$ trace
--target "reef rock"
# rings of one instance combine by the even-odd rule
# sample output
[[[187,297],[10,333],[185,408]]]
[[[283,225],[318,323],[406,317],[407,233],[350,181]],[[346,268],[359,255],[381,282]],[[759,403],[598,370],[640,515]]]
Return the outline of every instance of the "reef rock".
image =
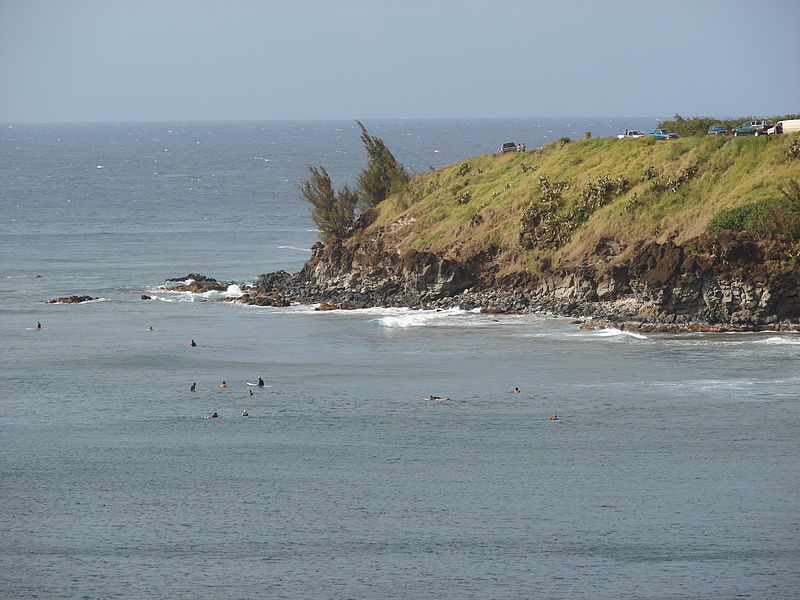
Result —
[[[71,304],[87,302],[99,299],[97,298],[86,295],[74,296],[55,298],[48,301],[48,303],[67,304]]]

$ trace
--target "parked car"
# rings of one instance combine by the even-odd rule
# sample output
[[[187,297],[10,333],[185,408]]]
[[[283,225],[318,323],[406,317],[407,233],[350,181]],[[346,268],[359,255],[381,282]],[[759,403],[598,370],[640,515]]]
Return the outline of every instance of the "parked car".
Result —
[[[773,126],[768,128],[766,132],[768,134],[793,133],[800,131],[800,119],[794,119],[779,121]]]
[[[617,136],[618,139],[622,139],[635,138],[643,137],[647,134],[638,130],[626,130],[624,133]]]
[[[744,135],[751,135],[758,136],[766,133],[770,126],[766,121],[758,120],[744,122],[732,130],[732,134],[735,136]]]
[[[507,143],[503,143],[499,150],[500,153],[515,152],[517,151],[517,144],[513,142],[505,142]]]
[[[645,134],[648,136],[654,137],[659,140],[676,139],[680,136],[677,134],[666,129],[656,129],[655,131]]]
[[[713,126],[709,127],[707,134],[710,135],[729,135],[729,130],[724,126],[716,125],[718,126]]]

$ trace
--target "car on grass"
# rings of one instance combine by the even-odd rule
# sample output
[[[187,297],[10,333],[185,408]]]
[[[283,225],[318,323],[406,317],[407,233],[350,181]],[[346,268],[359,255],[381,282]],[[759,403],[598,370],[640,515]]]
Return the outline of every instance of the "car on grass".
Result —
[[[621,139],[638,138],[643,137],[647,134],[638,130],[627,130],[622,134],[617,135],[617,139]]]
[[[710,135],[729,135],[729,130],[725,126],[718,125],[709,127],[707,134]]]
[[[679,135],[666,129],[657,129],[653,132],[647,133],[646,135],[660,140],[677,139]]]
[[[757,136],[765,134],[770,127],[770,126],[766,121],[760,120],[754,120],[745,122],[734,128],[731,133],[735,136],[746,135],[752,135]]]
[[[779,121],[773,126],[768,128],[766,132],[768,134],[797,133],[796,132],[800,131],[800,119],[793,119],[791,120],[785,120]]]
[[[503,143],[499,150],[500,153],[515,152],[517,151],[517,144],[513,142],[505,142],[507,143]]]

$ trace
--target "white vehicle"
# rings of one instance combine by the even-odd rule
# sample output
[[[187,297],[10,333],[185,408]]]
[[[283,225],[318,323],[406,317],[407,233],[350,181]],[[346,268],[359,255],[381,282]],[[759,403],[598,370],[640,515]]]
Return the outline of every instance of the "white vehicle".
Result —
[[[791,120],[786,120],[778,122],[767,130],[767,134],[793,133],[800,131],[800,119],[795,119]]]
[[[623,139],[634,138],[645,137],[645,133],[638,130],[626,130],[624,133],[617,136],[618,139]]]

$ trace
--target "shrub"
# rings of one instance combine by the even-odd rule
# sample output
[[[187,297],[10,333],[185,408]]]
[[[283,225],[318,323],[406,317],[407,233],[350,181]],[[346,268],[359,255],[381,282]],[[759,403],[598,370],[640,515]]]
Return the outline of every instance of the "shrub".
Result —
[[[796,239],[800,239],[800,185],[795,181],[791,181],[781,188],[779,197],[745,204],[735,208],[721,210],[711,219],[706,228],[707,233],[721,230],[744,231],[766,234],[781,234]]]
[[[396,159],[385,145],[382,139],[370,135],[364,126],[360,121],[356,121],[361,130],[361,137],[369,158],[367,166],[358,178],[359,189],[361,193],[361,200],[365,206],[372,207],[385,200],[390,193],[400,191],[410,182],[410,175]]]
[[[796,159],[800,158],[800,135],[793,138],[788,147],[785,154],[790,159]]]
[[[302,198],[311,204],[311,219],[320,231],[324,242],[328,243],[345,238],[351,231],[355,220],[356,208],[359,202],[359,197],[357,193],[349,189],[347,185],[343,186],[338,193],[334,192],[330,177],[324,167],[315,167],[309,166],[310,178],[299,185]]]

